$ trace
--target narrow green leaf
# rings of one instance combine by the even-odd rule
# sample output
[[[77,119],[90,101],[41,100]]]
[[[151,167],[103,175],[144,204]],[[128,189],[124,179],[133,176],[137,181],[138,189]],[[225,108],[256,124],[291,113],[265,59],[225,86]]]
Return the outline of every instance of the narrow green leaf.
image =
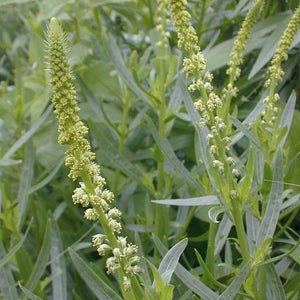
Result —
[[[22,163],[22,160],[18,160],[6,159],[2,158],[4,159],[0,160],[0,166],[5,167],[14,165]]]
[[[216,299],[218,295],[209,288],[203,284],[200,280],[195,277],[188,271],[182,266],[178,264],[175,271],[176,276],[191,290],[196,294],[206,300],[214,300]],[[160,254],[163,256],[167,253],[167,249],[166,248],[156,236],[154,234],[153,239],[153,241]]]
[[[230,117],[230,119],[234,126],[238,129],[247,137],[248,137],[251,142],[260,150],[260,148],[259,143],[257,139],[243,124],[238,120],[236,118]]]
[[[138,168],[133,164],[131,162],[125,155],[121,154],[117,151],[117,147],[113,140],[105,133],[105,131],[100,128],[93,123],[91,123],[90,126],[92,132],[95,133],[95,137],[103,144],[106,146],[100,149],[101,153],[104,157],[103,161],[104,160],[109,162],[111,166],[114,166],[118,168],[125,174],[130,178],[134,180],[139,183],[141,187],[145,188],[149,193],[153,195],[153,191],[150,186],[146,185],[144,181],[143,182],[144,177]]]
[[[32,220],[31,219],[30,223],[27,228],[25,233],[18,243],[5,255],[4,255],[0,261],[0,268],[2,268],[5,264],[9,262],[11,258],[21,247],[26,239],[27,236],[32,224]]]
[[[29,140],[40,127],[45,121],[52,112],[53,107],[54,106],[50,105],[49,106],[34,125],[20,138],[15,142],[13,146],[9,149],[3,157],[2,160],[4,160],[8,159],[13,155],[14,155],[17,150],[25,143]]]
[[[214,285],[223,289],[227,288],[226,287],[226,285],[224,285],[216,280],[212,274],[211,273],[209,269],[203,259],[201,255],[197,250],[198,249],[194,249],[196,256],[200,266],[203,268],[203,274],[206,279],[207,277],[207,281],[211,282],[209,283]]]
[[[31,140],[30,139],[26,145],[25,154],[24,164],[23,165],[21,178],[18,192],[17,201],[19,208],[20,215],[19,224],[20,228],[22,226],[26,216],[27,210],[28,212],[29,198],[29,191],[31,184],[33,176],[34,162],[34,154],[33,145]]]
[[[259,221],[251,214],[247,212],[246,213],[246,227],[247,237],[249,249],[250,254],[253,255],[255,250],[254,240],[255,242],[257,239],[257,234],[259,230]]]
[[[254,108],[248,115],[245,119],[242,124],[245,126],[245,124],[247,124],[251,125],[257,118],[264,107],[263,99],[267,96],[268,92],[267,90],[262,96],[261,98]],[[231,142],[230,145],[231,146],[237,143],[244,135],[244,133],[243,132],[239,132],[233,137]]]
[[[184,206],[201,206],[214,205],[219,204],[219,201],[217,197],[213,195],[207,195],[209,196],[196,197],[192,198],[180,199],[176,199],[156,200],[152,200],[151,202],[164,205]]]
[[[43,299],[39,297],[23,286],[22,286],[20,282],[19,281],[19,286],[21,290],[22,290],[26,297],[27,297],[32,300],[41,300]]]
[[[79,274],[84,281],[91,290],[95,294],[98,299],[103,300],[122,300],[122,298],[109,286],[100,278],[82,258],[71,248],[68,249],[72,261]]]
[[[191,176],[189,172],[184,166],[180,160],[178,159],[173,150],[171,145],[170,144],[167,140],[162,140],[159,136],[158,132],[154,125],[152,120],[147,116],[145,116],[145,119],[147,123],[149,129],[155,141],[159,147],[161,151],[165,154],[165,160],[168,161],[169,165],[177,170],[186,181],[189,184],[195,188],[200,194],[204,194],[204,191],[201,185]]]
[[[239,274],[234,279],[228,287],[220,296],[215,299],[219,300],[223,300],[234,299],[237,294],[240,290],[241,287],[243,283],[249,275],[251,270],[251,262],[246,263],[241,269]]]
[[[57,162],[57,163],[54,168],[50,171],[48,175],[38,183],[33,186],[28,190],[28,194],[31,194],[36,191],[47,185],[54,177],[63,164],[64,162],[64,158]]]
[[[1,267],[0,270],[0,285],[1,295],[3,298],[3,300],[18,300],[19,298],[18,293],[16,288],[17,284],[14,279],[12,272],[9,267]],[[6,253],[2,242],[0,239],[0,255],[1,257],[5,257]]]
[[[209,219],[214,223],[219,223],[218,219],[219,215],[225,212],[226,211],[225,207],[219,205],[217,206],[213,206],[213,207],[209,209],[208,214]]]
[[[159,300],[161,299],[172,300],[173,298],[173,291],[174,287],[175,286],[166,284],[163,278],[163,277],[154,265],[148,260],[146,260],[151,269],[153,275],[153,279],[154,279],[152,287],[156,291],[149,297],[148,295],[147,299]],[[151,288],[147,288],[147,290],[151,292]]]
[[[267,264],[269,265],[263,267],[266,269],[266,297],[267,299],[278,300],[285,300],[286,298],[283,286],[280,278],[273,264]]]
[[[63,249],[61,237],[59,229],[55,221],[52,219],[51,225],[53,230],[51,230],[52,236],[51,235],[52,244],[50,254],[51,260],[51,264],[50,264],[52,276],[51,275],[52,281],[52,289],[53,299],[67,300],[67,275],[65,262],[63,253]]]
[[[227,238],[233,225],[232,221],[231,221],[227,215],[228,214],[224,214],[220,223],[218,227],[218,229],[217,233],[215,237],[215,249],[214,254],[215,256],[219,254],[223,248],[224,245],[227,240]]]
[[[187,245],[188,241],[187,239],[183,239],[183,240],[174,245],[166,254],[163,258],[159,266],[158,270],[161,275],[163,278],[165,283],[167,284],[169,283],[178,263],[180,257]]]
[[[273,168],[274,170],[274,175],[273,182],[265,213],[258,233],[257,242],[258,248],[267,238],[272,238],[275,231],[279,216],[282,202],[283,184],[283,159],[280,150],[276,155]]]
[[[281,141],[279,145],[279,148],[282,148],[285,142],[287,137],[293,120],[293,116],[295,108],[296,102],[296,93],[293,91],[290,96],[284,110],[282,114],[281,121],[281,129],[287,127],[287,132],[286,132],[284,137]]]
[[[262,48],[257,58],[257,59],[252,68],[249,75],[249,79],[253,77],[256,74],[270,61],[274,54],[278,46],[278,42],[283,32],[283,31],[287,24],[287,20],[283,19],[284,22],[281,21],[276,23],[276,29],[267,37],[266,37]]]
[[[29,278],[26,283],[25,286],[28,290],[33,291],[39,282],[47,266],[50,252],[51,244],[51,231],[50,220],[48,219],[41,248],[34,266]]]
[[[111,35],[108,42],[108,45],[109,51],[111,55],[112,61],[122,77],[134,93],[141,99],[147,103],[150,104],[148,97],[135,81],[135,80],[132,74],[123,61],[123,59],[119,50],[119,48],[115,40]]]
[[[0,7],[2,6],[9,5],[13,5],[11,4],[15,5],[28,3],[36,1],[34,0],[1,0],[0,3]]]

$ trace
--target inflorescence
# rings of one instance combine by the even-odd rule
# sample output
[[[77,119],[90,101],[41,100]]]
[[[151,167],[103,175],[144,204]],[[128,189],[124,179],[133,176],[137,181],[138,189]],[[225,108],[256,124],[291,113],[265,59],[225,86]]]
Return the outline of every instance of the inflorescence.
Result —
[[[178,38],[178,47],[186,52],[183,61],[183,68],[186,75],[191,81],[188,87],[189,92],[193,94],[197,98],[194,104],[195,109],[200,112],[201,120],[199,126],[202,128],[206,126],[210,129],[210,133],[206,136],[209,146],[209,151],[213,167],[217,170],[221,177],[223,174],[226,178],[230,177],[233,185],[236,183],[236,179],[240,172],[237,168],[233,158],[230,156],[229,147],[231,140],[227,133],[231,131],[222,117],[221,113],[223,105],[223,101],[214,91],[212,82],[213,78],[212,74],[208,72],[204,73],[206,66],[206,60],[200,50],[198,38],[196,31],[191,23],[191,16],[186,9],[187,0],[170,0],[170,7],[174,23]],[[233,198],[229,196],[237,193],[234,186],[231,186],[232,190],[227,194],[225,198]]]
[[[67,58],[68,47],[67,39],[56,19],[52,17],[47,34],[47,41],[50,64],[51,83],[53,91],[53,96],[52,100],[55,107],[55,113],[58,120],[58,143],[68,145],[66,153],[65,162],[66,166],[70,167],[69,177],[74,181],[81,178],[80,186],[76,188],[72,197],[74,204],[79,204],[86,208],[84,215],[88,220],[99,221],[105,234],[97,234],[93,237],[92,242],[101,256],[109,254],[112,255],[106,260],[107,273],[113,273],[116,271],[120,271],[122,275],[122,279],[125,289],[130,289],[130,277],[142,271],[138,264],[140,259],[137,255],[137,246],[127,242],[126,237],[120,236],[122,227],[120,221],[121,213],[117,208],[113,207],[114,196],[112,192],[104,188],[105,184],[105,180],[100,174],[100,166],[94,162],[95,154],[91,151],[91,147],[89,141],[84,136],[88,133],[88,129],[80,119],[78,113],[80,109],[77,103],[74,81]]]

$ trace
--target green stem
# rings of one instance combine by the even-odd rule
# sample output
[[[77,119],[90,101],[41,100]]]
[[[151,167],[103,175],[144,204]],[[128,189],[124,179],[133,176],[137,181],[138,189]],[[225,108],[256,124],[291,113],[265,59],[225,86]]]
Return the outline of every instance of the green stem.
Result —
[[[260,300],[264,300],[266,296],[266,273],[265,266],[261,266],[259,270],[259,290],[257,294],[257,299]]]
[[[203,26],[203,22],[206,9],[207,4],[207,0],[204,0],[202,3],[202,5],[199,19],[198,24],[197,32],[200,40],[201,37],[201,34]]]
[[[195,207],[192,207],[189,211],[188,215],[185,220],[185,222],[179,234],[178,233],[178,237],[177,240],[179,241],[185,237],[186,235],[187,228],[188,228],[191,221],[194,215],[195,211],[197,207],[193,206]]]
[[[206,264],[210,273],[214,278],[215,261],[214,257],[215,243],[215,238],[218,227],[218,224],[216,223],[212,223],[211,221],[209,228],[208,245],[206,255]]]
[[[236,230],[242,257],[244,262],[246,262],[250,260],[250,254],[249,254],[247,238],[244,227],[243,216],[243,212],[238,202],[236,200],[236,203],[232,203],[232,215]]]

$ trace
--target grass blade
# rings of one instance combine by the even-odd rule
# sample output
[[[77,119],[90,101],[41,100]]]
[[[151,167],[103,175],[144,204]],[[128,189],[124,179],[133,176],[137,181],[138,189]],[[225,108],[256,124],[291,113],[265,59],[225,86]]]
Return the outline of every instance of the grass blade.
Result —
[[[122,300],[122,298],[110,287],[99,277],[81,257],[71,248],[68,249],[72,261],[79,274],[88,286],[94,293],[98,299],[103,300]]]

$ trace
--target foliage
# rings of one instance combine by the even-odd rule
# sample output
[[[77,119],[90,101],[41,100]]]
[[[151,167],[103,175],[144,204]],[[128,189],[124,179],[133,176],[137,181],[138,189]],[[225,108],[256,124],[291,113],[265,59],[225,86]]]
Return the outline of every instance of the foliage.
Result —
[[[300,275],[299,216],[299,102],[299,47],[300,37],[297,1],[200,1],[186,1],[142,0],[80,0],[48,1],[1,0],[0,5],[0,131],[1,143],[0,176],[0,290],[2,299],[272,299],[297,299],[300,295],[298,284]],[[83,218],[84,210],[72,203],[72,195],[78,184],[67,177],[69,171],[64,165],[64,154],[69,148],[57,144],[58,128],[51,102],[55,97],[52,92],[45,37],[51,16],[57,18],[66,34],[70,49],[68,60],[72,68],[80,118],[90,130],[84,139],[90,142],[108,189],[116,196],[114,204],[122,213],[122,236],[138,247],[139,265],[143,270],[131,283],[131,292],[127,295],[121,273],[107,274],[106,262],[109,256],[100,256],[92,244],[92,236],[105,232],[105,225]],[[216,99],[216,95],[225,105],[216,107],[205,120],[204,99]],[[227,126],[218,138],[206,140],[222,122]],[[195,60],[189,68],[188,62],[198,55],[200,45],[203,50],[198,69],[194,69]],[[176,13],[184,13],[185,22],[176,21]]]

